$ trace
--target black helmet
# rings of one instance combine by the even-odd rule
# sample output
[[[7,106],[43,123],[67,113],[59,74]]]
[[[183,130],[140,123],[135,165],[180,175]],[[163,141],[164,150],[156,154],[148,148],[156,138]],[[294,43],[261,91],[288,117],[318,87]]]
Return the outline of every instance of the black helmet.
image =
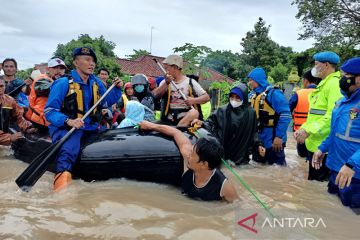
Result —
[[[131,83],[133,86],[139,84],[146,85],[148,84],[148,80],[146,76],[143,74],[138,74],[134,75],[131,79]]]
[[[50,91],[50,89],[52,82],[51,80],[44,78],[40,78],[42,79],[37,80],[34,85],[34,89],[36,94],[36,96],[41,97],[47,97],[49,95]]]

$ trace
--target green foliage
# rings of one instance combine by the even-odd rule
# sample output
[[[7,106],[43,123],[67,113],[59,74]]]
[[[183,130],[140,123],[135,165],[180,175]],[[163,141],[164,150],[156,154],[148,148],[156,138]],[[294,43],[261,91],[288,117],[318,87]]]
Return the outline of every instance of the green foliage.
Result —
[[[210,90],[217,89],[220,91],[220,106],[226,104],[228,101],[228,96],[230,91],[232,87],[228,82],[224,81],[225,82],[213,82],[209,88]]]
[[[287,67],[280,63],[279,62],[276,66],[271,68],[271,70],[268,75],[272,77],[274,81],[274,83],[281,82],[283,82],[287,80],[289,71]]]
[[[211,51],[211,49],[205,46],[196,46],[190,43],[186,43],[185,45],[178,47],[173,48],[174,52],[175,53],[180,54],[183,58],[183,60],[187,63],[183,69],[185,74],[195,74],[199,75],[204,74],[205,71],[206,73],[206,69],[201,69],[200,63],[202,62]]]
[[[359,47],[360,43],[360,5],[358,0],[294,0],[292,4],[298,5],[298,12],[296,16],[302,23],[303,25],[304,32],[300,34],[300,39],[315,38],[320,45],[328,47],[346,46],[348,48],[352,48]]]
[[[279,63],[286,64],[289,62],[289,55],[293,52],[291,47],[283,47],[278,44],[270,39],[269,35],[270,25],[267,27],[265,21],[260,17],[258,21],[254,26],[254,30],[246,33],[246,37],[242,39],[241,43],[240,43],[243,48],[243,55],[242,55],[244,62],[253,67],[261,66],[268,72]]]
[[[141,57],[146,55],[150,55],[150,52],[146,51],[148,50],[138,49],[140,50],[133,49],[134,53],[129,55],[126,55],[126,57],[130,60],[135,60]]]
[[[114,52],[115,47],[115,43],[106,40],[102,35],[97,38],[92,38],[87,34],[81,34],[77,40],[74,39],[69,42],[65,44],[58,44],[56,51],[54,52],[54,56],[57,56],[63,59],[68,67],[71,68],[73,60],[72,53],[75,48],[87,46],[85,47],[91,47],[95,52],[97,57],[98,63],[97,61],[96,69],[103,68],[103,67],[107,68],[110,72],[110,77],[113,78],[116,76],[121,76],[120,67],[117,61],[117,57]],[[97,73],[97,70],[94,72]]]
[[[242,71],[247,67],[243,65],[245,65],[242,61],[240,54],[236,53],[233,53],[229,50],[222,51],[216,50],[218,51],[211,51],[202,62],[201,65],[204,66],[211,68],[233,79],[239,79]]]
[[[298,76],[298,72],[296,68],[293,68],[290,73],[288,77],[288,82],[291,83],[298,83],[300,79],[299,74]]]
[[[16,74],[16,77],[23,79],[25,79],[29,78],[33,70],[33,68],[27,68],[29,69],[22,70],[18,70]]]

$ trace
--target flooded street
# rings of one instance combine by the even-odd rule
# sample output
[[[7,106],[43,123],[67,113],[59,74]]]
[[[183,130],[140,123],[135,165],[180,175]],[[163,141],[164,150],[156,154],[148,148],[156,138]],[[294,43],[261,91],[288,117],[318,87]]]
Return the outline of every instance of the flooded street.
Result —
[[[194,201],[182,196],[179,190],[171,186],[133,181],[122,179],[88,183],[76,179],[68,190],[60,194],[53,193],[52,188],[53,173],[46,173],[29,193],[20,191],[13,180],[26,168],[27,164],[12,158],[9,148],[0,147],[0,239],[158,239],[264,239],[360,239],[359,217],[348,208],[343,207],[337,197],[327,193],[326,183],[312,182],[307,181],[307,164],[305,160],[297,157],[295,147],[291,137],[290,138],[286,152],[288,167],[250,165],[236,171],[271,209],[275,215],[288,216],[299,218],[295,225],[286,223],[283,227],[262,224],[268,216],[255,199],[239,182],[230,171],[223,167],[225,173],[235,185],[242,200],[232,204],[220,203],[210,203]],[[258,213],[255,225],[251,220],[243,224],[256,229],[257,233],[240,226],[236,222],[254,213]],[[306,216],[315,218],[315,225],[321,217],[324,223],[312,228],[300,223]]]

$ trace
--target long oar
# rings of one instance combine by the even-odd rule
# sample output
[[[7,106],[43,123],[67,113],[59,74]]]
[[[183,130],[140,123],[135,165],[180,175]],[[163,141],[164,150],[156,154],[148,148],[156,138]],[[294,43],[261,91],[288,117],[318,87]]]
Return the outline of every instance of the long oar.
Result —
[[[46,149],[36,157],[19,177],[15,181],[18,186],[24,191],[29,191],[30,188],[35,185],[39,178],[44,174],[46,170],[48,165],[53,161],[52,157],[62,145],[70,136],[76,129],[74,126],[68,133],[57,142]],[[102,96],[85,114],[82,118],[83,122],[116,85],[114,82],[112,85]]]
[[[172,80],[171,82],[172,86],[176,89],[176,91],[180,93],[180,94],[184,100],[187,100],[187,98],[185,94],[183,93],[181,89],[180,90]],[[163,72],[165,75],[166,73],[166,71],[159,61],[155,58],[152,59],[157,63],[157,64]],[[191,106],[192,109],[195,109],[193,108],[195,107]]]
[[[24,83],[22,84],[15,89],[9,93],[7,94],[12,97],[13,97],[18,94],[21,90],[26,84],[27,83]]]
[[[221,159],[224,164],[236,177],[243,186],[254,196],[257,201],[269,214],[273,219],[275,216],[270,210],[270,209],[257,195],[251,188],[233,169],[223,158]],[[199,131],[195,130],[195,131],[198,135],[198,137],[203,137],[201,133]]]

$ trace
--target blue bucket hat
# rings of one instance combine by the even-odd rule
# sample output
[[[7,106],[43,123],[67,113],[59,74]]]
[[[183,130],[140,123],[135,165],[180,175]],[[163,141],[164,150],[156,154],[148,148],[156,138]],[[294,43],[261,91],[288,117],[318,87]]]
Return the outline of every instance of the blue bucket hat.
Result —
[[[321,52],[317,53],[313,56],[314,60],[320,62],[324,62],[322,63],[328,62],[332,64],[338,64],[340,62],[340,58],[335,52],[327,51],[323,51],[325,52]]]
[[[341,67],[340,66],[341,70],[347,73],[354,75],[360,75],[360,57],[356,57],[354,58],[348,59]]]
[[[73,58],[74,60],[76,56],[84,55],[91,56],[92,56],[96,64],[97,62],[97,58],[95,53],[91,48],[87,47],[81,47],[79,48],[74,49],[73,54]]]

